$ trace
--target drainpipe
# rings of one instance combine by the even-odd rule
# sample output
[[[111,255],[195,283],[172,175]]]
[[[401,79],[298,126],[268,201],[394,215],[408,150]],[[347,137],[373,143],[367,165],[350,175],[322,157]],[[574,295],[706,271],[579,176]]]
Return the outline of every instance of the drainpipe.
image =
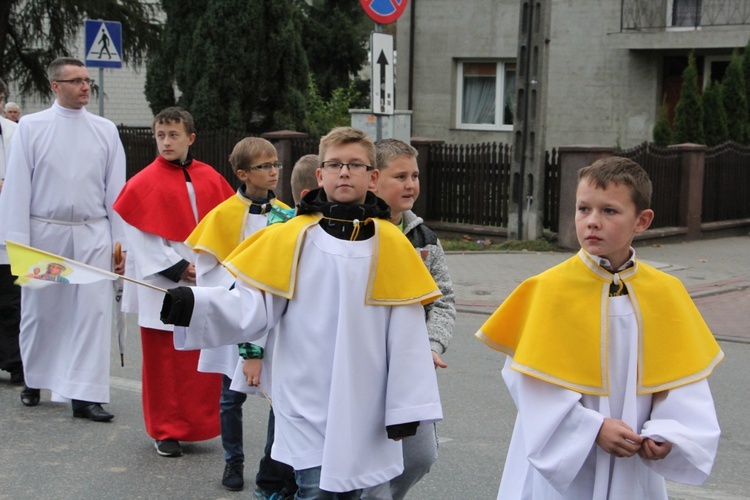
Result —
[[[416,0],[412,0],[410,4],[410,16],[409,39],[410,44],[409,49],[409,60],[408,93],[408,110],[413,110],[413,81],[414,59],[414,45],[415,25],[416,21],[415,14],[415,8]]]

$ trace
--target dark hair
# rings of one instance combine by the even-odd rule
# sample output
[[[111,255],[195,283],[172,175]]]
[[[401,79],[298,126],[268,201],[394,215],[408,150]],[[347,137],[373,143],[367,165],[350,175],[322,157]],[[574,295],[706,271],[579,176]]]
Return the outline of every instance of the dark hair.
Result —
[[[8,92],[8,88],[4,80],[0,79],[0,93],[7,95],[5,96],[7,97]]]
[[[155,131],[156,124],[183,123],[188,135],[196,133],[196,129],[192,115],[184,109],[177,107],[169,107],[161,111],[156,115],[152,124],[152,131]]]
[[[611,184],[623,185],[630,188],[632,200],[638,213],[650,208],[652,192],[652,184],[648,175],[640,165],[633,161],[623,157],[612,156],[595,161],[589,166],[582,168],[578,171],[578,181],[586,179],[601,189],[605,189]]]

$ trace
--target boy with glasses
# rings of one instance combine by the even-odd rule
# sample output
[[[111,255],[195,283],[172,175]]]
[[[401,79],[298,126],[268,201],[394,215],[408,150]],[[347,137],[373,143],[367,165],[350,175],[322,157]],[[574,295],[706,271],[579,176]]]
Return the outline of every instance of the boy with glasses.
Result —
[[[125,181],[125,153],[115,123],[87,111],[90,94],[87,69],[82,61],[66,57],[53,60],[47,70],[47,77],[56,99],[49,109],[28,115],[18,125],[9,154],[3,192],[0,198],[0,249],[4,250],[6,238],[100,268],[123,272],[125,263],[113,264],[114,242],[124,242],[122,222],[111,208]],[[112,283],[101,282],[24,291],[21,295],[20,345],[26,385],[21,394],[21,404],[32,407],[40,404],[40,388],[49,389],[55,402],[71,402],[74,417],[100,422],[109,422],[114,417],[101,406],[110,400],[110,334],[113,297]]]
[[[229,162],[242,184],[234,195],[223,202],[205,216],[184,243],[196,253],[196,285],[201,286],[223,286],[230,289],[236,279],[220,264],[244,239],[267,225],[269,214],[274,210],[291,210],[288,206],[277,200],[273,191],[277,185],[282,165],[279,161],[276,149],[270,142],[261,138],[247,137],[236,144],[229,158]],[[243,343],[239,346],[229,345],[202,350],[197,369],[202,372],[222,374],[222,391],[220,401],[221,438],[226,463],[221,484],[230,491],[241,491],[244,486],[244,461],[242,423],[242,406],[247,397],[247,393],[229,389],[240,359],[244,359],[249,374],[247,384],[254,387],[260,386],[264,350],[262,345]]]
[[[211,166],[192,158],[189,149],[195,139],[195,127],[192,116],[185,110],[168,107],[155,116],[152,126],[159,153],[157,159],[129,180],[114,204],[114,208],[126,222],[126,234],[129,245],[128,274],[157,287],[167,288],[175,284],[192,285],[196,282],[195,254],[183,243],[204,216],[235,192],[228,182]],[[157,454],[166,457],[178,457],[184,453],[179,441],[199,441],[213,438],[220,434],[218,399],[221,392],[220,375],[197,372],[199,352],[182,352],[174,349],[170,327],[159,322],[160,291],[126,283],[122,311],[138,313],[143,353],[142,366],[144,419],[147,432],[153,438]]]
[[[190,327],[175,331],[175,344],[185,348],[199,348],[260,339],[271,327],[280,326],[273,347],[273,391],[276,426],[272,457],[294,467],[299,499],[325,498],[358,499],[362,489],[388,481],[404,470],[400,439],[413,435],[420,424],[427,425],[443,418],[422,307],[440,297],[439,289],[405,236],[389,222],[388,206],[369,191],[378,179],[374,145],[362,131],[340,126],[321,139],[319,153],[322,163],[316,174],[321,188],[310,192],[300,202],[296,217],[284,224],[273,225],[246,239],[224,262],[238,278],[235,290],[181,287],[170,290],[164,300],[162,315],[164,322]]]

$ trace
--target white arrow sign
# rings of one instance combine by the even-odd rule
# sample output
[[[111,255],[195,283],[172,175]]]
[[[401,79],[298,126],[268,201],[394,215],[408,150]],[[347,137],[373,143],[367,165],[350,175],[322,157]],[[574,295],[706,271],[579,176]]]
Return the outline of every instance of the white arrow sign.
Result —
[[[383,33],[373,32],[371,35],[371,66],[372,70],[371,85],[371,96],[372,112],[375,114],[383,114],[392,115],[394,112],[394,88],[393,39],[392,35]]]

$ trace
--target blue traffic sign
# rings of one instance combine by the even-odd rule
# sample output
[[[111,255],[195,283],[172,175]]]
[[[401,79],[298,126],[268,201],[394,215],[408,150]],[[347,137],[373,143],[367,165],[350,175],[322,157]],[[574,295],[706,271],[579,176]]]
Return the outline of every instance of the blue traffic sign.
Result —
[[[389,24],[395,22],[405,10],[407,4],[407,0],[359,0],[367,15],[374,21],[379,24]]]
[[[122,30],[120,22],[96,20],[85,20],[85,48],[86,52],[85,63],[87,67],[114,68],[122,68]]]

